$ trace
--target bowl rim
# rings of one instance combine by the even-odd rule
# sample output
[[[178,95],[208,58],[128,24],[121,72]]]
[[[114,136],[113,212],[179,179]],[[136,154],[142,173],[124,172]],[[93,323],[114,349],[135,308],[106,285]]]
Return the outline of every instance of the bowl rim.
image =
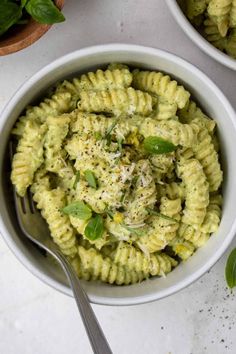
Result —
[[[166,0],[167,5],[176,21],[189,38],[203,51],[212,58],[220,63],[225,66],[233,70],[236,70],[236,59],[231,58],[230,56],[222,52],[216,48],[211,44],[197,31],[184,14],[176,0]]]
[[[33,75],[17,89],[15,93],[5,106],[1,114],[0,127],[0,133],[1,135],[10,112],[19,99],[26,94],[35,83],[50,72],[55,70],[65,63],[97,53],[116,52],[120,52],[139,53],[143,53],[173,61],[178,65],[183,66],[192,72],[203,81],[206,85],[212,89],[221,101],[224,106],[233,125],[236,132],[236,122],[234,110],[226,97],[213,81],[195,66],[187,61],[176,55],[159,49],[137,45],[122,44],[122,43],[99,45],[80,49],[65,55],[48,64]],[[135,296],[131,298],[120,298],[99,296],[90,294],[89,299],[93,304],[122,306],[127,305],[136,305],[151,302],[169,296],[183,289],[191,284],[203,275],[221,258],[233,239],[236,232],[236,218],[232,224],[230,231],[224,239],[221,245],[218,249],[205,264],[199,267],[198,270],[185,278],[177,284],[172,286],[157,293],[153,293],[148,295]],[[18,247],[16,242],[12,238],[8,231],[1,214],[0,215],[0,233],[8,246],[20,262],[34,275],[48,285],[61,292],[69,296],[73,296],[71,289],[50,277],[39,270]]]

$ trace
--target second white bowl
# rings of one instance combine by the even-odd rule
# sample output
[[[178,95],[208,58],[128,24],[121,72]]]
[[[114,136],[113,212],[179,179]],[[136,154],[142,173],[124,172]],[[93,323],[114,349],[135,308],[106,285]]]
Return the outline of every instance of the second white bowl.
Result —
[[[194,27],[189,21],[183,12],[179,4],[180,1],[172,0],[165,0],[173,16],[184,32],[188,35],[191,40],[207,54],[217,61],[226,66],[236,71],[236,60],[232,58],[216,48],[203,37]]]

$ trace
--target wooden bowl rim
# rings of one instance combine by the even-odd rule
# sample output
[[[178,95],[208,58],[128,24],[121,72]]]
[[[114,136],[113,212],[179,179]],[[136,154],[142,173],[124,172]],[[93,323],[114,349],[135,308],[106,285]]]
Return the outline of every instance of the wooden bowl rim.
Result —
[[[0,56],[1,56],[16,52],[25,48],[29,46],[35,42],[41,37],[49,30],[52,25],[47,25],[38,23],[31,18],[27,25],[23,25],[19,32],[17,30],[12,36],[6,37],[2,41],[0,37]],[[59,9],[62,9],[64,4],[64,0],[55,0],[55,3]]]

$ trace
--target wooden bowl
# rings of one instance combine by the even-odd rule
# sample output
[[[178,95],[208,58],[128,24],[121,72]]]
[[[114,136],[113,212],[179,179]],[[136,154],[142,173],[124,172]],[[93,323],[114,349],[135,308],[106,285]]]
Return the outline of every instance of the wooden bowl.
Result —
[[[47,25],[38,23],[31,18],[27,24],[23,25],[16,25],[9,29],[0,39],[0,54],[1,56],[9,54],[20,50],[25,48],[29,46],[40,38],[43,34],[47,32],[52,25]],[[56,6],[61,10],[64,4],[64,0],[55,0]]]

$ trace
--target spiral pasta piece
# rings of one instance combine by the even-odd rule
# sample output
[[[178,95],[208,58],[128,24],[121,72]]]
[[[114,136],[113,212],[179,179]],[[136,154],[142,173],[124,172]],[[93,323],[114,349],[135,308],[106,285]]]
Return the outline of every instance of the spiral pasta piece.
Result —
[[[178,85],[176,81],[171,79],[168,75],[164,75],[164,74],[160,72],[156,72],[133,70],[133,79],[132,86],[137,89],[146,91],[157,95],[162,97],[171,103],[177,104],[178,108],[184,108],[188,101],[191,94],[183,88],[185,87]]]
[[[142,272],[145,274],[154,276],[157,275],[161,276],[170,272],[172,268],[177,265],[176,261],[165,253],[155,254],[151,254],[148,258],[139,250],[125,242],[120,242],[114,253],[112,257],[114,263],[128,268],[131,272],[133,270],[137,272]]]
[[[201,232],[206,233],[213,233],[217,231],[220,223],[221,215],[222,196],[218,194],[219,195],[214,195],[210,196],[209,204],[207,208],[206,215],[202,224],[200,228]]]
[[[185,198],[185,188],[183,184],[182,183],[172,182],[171,183],[167,183],[159,186],[160,195],[162,196],[166,196],[170,199],[172,200],[180,198],[182,202]]]
[[[37,204],[37,208],[41,210],[41,214],[47,222],[50,230],[51,235],[54,241],[65,255],[72,257],[77,253],[76,244],[76,237],[73,229],[69,221],[69,217],[65,215],[60,211],[66,204],[66,199],[65,192],[60,188],[48,190],[40,185],[39,186],[35,185],[34,188],[34,194],[33,199]]]
[[[81,246],[78,246],[78,251],[79,259],[73,262],[75,268],[79,277],[84,278],[88,280],[100,280],[109,284],[126,285],[136,283],[141,281],[148,276],[142,272],[137,272],[134,270],[130,271],[125,267],[116,265],[111,259],[107,257],[103,257],[100,253],[93,248],[87,250]]]
[[[164,176],[168,175],[168,176],[173,172],[175,164],[174,165],[175,159],[175,154],[173,151],[172,153],[156,155],[151,155],[149,159],[152,166],[153,176],[154,178],[156,183],[159,183]]]
[[[198,143],[192,147],[195,155],[195,156],[200,162],[203,167],[204,172],[207,178],[209,185],[209,191],[212,192],[217,191],[221,184],[223,179],[223,175],[218,158],[218,155],[214,148],[211,138],[206,129],[202,129],[198,135]]]
[[[101,113],[101,112],[113,114],[118,116],[124,113],[129,115],[134,114],[140,114],[145,116],[151,113],[154,100],[148,93],[137,90],[135,90],[131,87],[126,89],[114,89],[103,91],[80,91],[80,101],[78,102],[78,106],[79,110],[83,111]]]
[[[183,213],[182,222],[195,226],[201,225],[205,217],[206,213],[206,209],[209,203],[209,186],[201,164],[197,159],[190,159],[188,160],[182,160],[178,165],[178,175],[182,180],[185,186],[186,194],[185,207]]]
[[[207,40],[208,41],[217,48],[221,50],[224,50],[225,46],[225,38],[222,37],[220,33],[216,24],[210,19],[206,19],[204,22],[204,35]]]
[[[229,26],[229,20],[231,8],[232,0],[211,0],[208,6],[208,13],[210,17],[217,26],[220,33],[222,37],[225,37],[227,33]]]
[[[72,102],[70,93],[57,93],[50,98],[46,98],[37,106],[27,107],[25,115],[20,117],[12,131],[12,135],[13,134],[20,136],[24,133],[25,123],[30,120],[35,120],[39,122],[44,123],[49,116],[57,116],[64,113],[69,112],[75,108]]]
[[[183,124],[177,121],[172,120],[164,121],[157,121],[150,118],[145,118],[141,124],[139,129],[140,135],[141,133],[144,137],[153,136],[157,136],[167,140],[171,142],[175,145],[180,145],[186,147],[190,147],[197,142],[197,134],[199,130],[198,125],[194,123],[188,124]]]
[[[117,69],[121,70],[119,69],[129,69],[128,65],[122,63],[118,63],[115,62],[111,63],[110,63],[107,68],[107,69],[112,71]]]
[[[16,152],[13,157],[12,165],[11,180],[15,187],[17,192],[20,196],[24,196],[28,187],[33,183],[34,174],[43,162],[43,138],[45,133],[46,127],[40,125],[33,121],[27,121],[25,126],[23,135],[19,141],[17,147]]]
[[[152,118],[159,120],[167,120],[172,118],[176,116],[177,109],[177,105],[176,103],[172,103],[164,99],[159,98],[156,106],[152,115]]]
[[[182,223],[180,223],[180,226],[178,230],[178,237],[183,240],[184,239],[190,242],[196,248],[202,247],[208,240],[210,236],[210,234],[205,232],[203,232],[199,229],[195,229],[193,226]]]
[[[236,0],[232,0],[232,4],[230,14],[229,26],[232,28],[236,28]]]
[[[191,257],[193,253],[195,250],[195,248],[192,242],[186,240],[178,237],[174,238],[169,244],[177,256],[181,258],[184,262],[185,261],[190,257]]]
[[[144,236],[141,236],[138,241],[137,244],[141,249],[145,248],[148,252],[152,253],[160,250],[166,247],[167,244],[176,236],[176,232],[179,226],[180,213],[181,209],[181,199],[170,200],[165,197],[161,197],[160,212],[163,215],[155,216],[151,216],[148,221],[148,227]]]
[[[63,141],[68,133],[69,127],[70,119],[68,115],[56,117],[48,117],[46,121],[48,128],[45,138],[44,146],[45,150],[45,165],[47,170],[56,173],[60,174],[61,170],[67,166],[64,159],[66,154],[62,152],[62,145]]]
[[[205,127],[211,135],[214,131],[216,126],[216,122],[203,113],[201,109],[198,107],[194,101],[190,100],[188,105],[183,109],[178,111],[181,122],[189,124],[193,121],[201,128]]]
[[[104,138],[111,127],[114,126],[112,130],[112,135],[114,135],[116,139],[125,139],[129,134],[134,133],[136,134],[138,130],[137,126],[133,124],[131,119],[120,118],[118,119],[114,117],[107,117],[103,115],[97,115],[93,113],[82,112],[78,112],[75,120],[71,124],[71,128],[72,132],[82,134],[95,135],[95,137],[98,132],[100,134],[100,138]]]
[[[66,80],[59,84],[57,88],[57,92],[69,92],[73,95],[78,96],[81,91],[86,90],[98,90],[117,89],[121,89],[126,88],[130,86],[132,81],[132,75],[128,68],[115,68],[111,70],[108,69],[104,71],[99,69],[95,72],[89,72],[86,74],[84,74],[77,78],[74,78],[70,81]]]
[[[207,6],[207,1],[205,0],[188,0],[186,3],[186,13],[188,18],[191,19],[191,20],[200,15],[204,12]]]
[[[98,89],[100,90],[126,88],[130,86],[132,81],[132,75],[126,67],[121,69],[107,70],[104,71],[99,69],[95,72],[90,72],[81,76],[79,82],[78,86],[80,91],[83,90],[91,90]]]

